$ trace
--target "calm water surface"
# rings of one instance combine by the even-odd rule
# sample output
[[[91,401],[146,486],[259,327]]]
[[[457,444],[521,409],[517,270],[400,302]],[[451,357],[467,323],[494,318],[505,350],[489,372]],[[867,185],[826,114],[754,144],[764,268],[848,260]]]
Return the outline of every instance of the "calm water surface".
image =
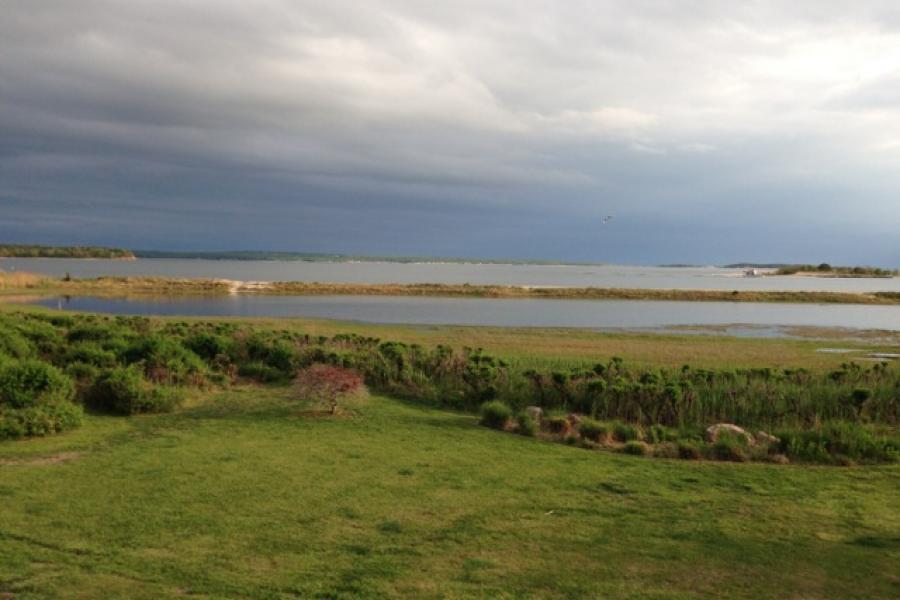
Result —
[[[75,277],[95,277],[105,275],[143,275],[197,278],[220,278],[247,281],[307,281],[349,283],[402,283],[495,284],[541,286],[689,289],[849,291],[900,291],[900,278],[880,279],[832,279],[801,277],[743,277],[741,269],[636,267],[621,266],[525,265],[434,263],[261,261],[182,260],[178,259],[143,259],[132,261],[63,259],[0,259],[0,269],[34,272],[60,276],[68,272]]]
[[[804,326],[900,331],[900,306],[823,305],[807,304],[585,300],[441,298],[366,296],[260,296],[236,295],[227,297],[135,299],[80,297],[42,299],[36,303],[50,308],[119,314],[206,316],[256,316],[321,318],[379,323],[568,327],[605,329],[616,328],[634,329],[659,328],[683,325],[744,325],[756,327]]]

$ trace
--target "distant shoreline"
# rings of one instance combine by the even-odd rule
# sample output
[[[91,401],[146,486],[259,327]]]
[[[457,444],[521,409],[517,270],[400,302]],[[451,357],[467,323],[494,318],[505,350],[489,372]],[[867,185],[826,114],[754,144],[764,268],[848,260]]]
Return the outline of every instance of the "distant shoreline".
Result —
[[[692,269],[759,270],[764,271],[755,276],[788,276],[834,278],[890,278],[900,276],[900,270],[870,267],[832,267],[826,264],[817,266],[792,263],[733,263],[722,265],[700,265],[685,263],[650,265],[634,265],[595,261],[567,261],[535,259],[426,257],[422,256],[376,256],[299,252],[235,251],[183,251],[132,250],[102,247],[60,247],[0,244],[0,259],[42,259],[125,260],[129,261],[145,259],[164,260],[179,260],[296,262],[319,263],[372,263],[395,264],[531,266],[584,267],[628,267],[670,269]]]
[[[704,290],[532,286],[447,284],[368,284],[346,283],[240,281],[221,279],[186,279],[155,277],[106,277],[67,280],[23,273],[0,274],[0,295],[11,296],[17,294],[118,296],[139,295],[147,296],[252,295],[297,295],[310,296],[337,295],[458,297],[522,299],[679,301],[848,304],[873,305],[900,305],[900,292],[876,292],[772,291]]]

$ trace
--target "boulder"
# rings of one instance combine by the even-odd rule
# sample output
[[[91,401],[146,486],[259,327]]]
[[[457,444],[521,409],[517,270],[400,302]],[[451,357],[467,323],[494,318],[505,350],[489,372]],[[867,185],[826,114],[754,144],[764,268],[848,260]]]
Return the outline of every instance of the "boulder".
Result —
[[[756,442],[763,445],[774,445],[780,442],[779,438],[763,431],[758,431],[756,434]]]
[[[721,423],[710,426],[706,431],[706,440],[710,443],[715,443],[723,433],[746,438],[747,445],[754,445],[755,441],[752,435],[742,428],[732,424],[724,423]]]
[[[542,420],[543,412],[541,407],[535,406],[526,406],[525,411],[532,419],[536,425],[540,425]]]

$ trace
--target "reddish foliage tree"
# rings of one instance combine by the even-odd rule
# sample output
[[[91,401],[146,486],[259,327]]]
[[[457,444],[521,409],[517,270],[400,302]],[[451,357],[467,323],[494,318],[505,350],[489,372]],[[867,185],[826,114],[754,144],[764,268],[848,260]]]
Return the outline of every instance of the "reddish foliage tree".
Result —
[[[353,370],[335,366],[317,363],[299,372],[294,382],[295,388],[300,396],[329,405],[331,415],[335,413],[339,399],[362,388],[363,384],[363,379],[361,375]]]

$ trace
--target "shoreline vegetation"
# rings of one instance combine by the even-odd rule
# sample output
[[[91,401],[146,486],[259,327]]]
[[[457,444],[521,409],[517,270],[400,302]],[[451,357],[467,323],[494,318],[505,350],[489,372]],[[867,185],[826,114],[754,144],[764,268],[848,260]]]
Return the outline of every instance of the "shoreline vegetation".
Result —
[[[190,279],[150,277],[55,278],[36,274],[0,272],[0,294],[85,295],[219,295],[242,294],[281,295],[356,295],[456,297],[517,299],[609,300],[688,301],[894,305],[900,304],[900,292],[875,292],[765,291],[652,289],[607,288],[585,287],[581,288],[453,284],[373,284],[304,282],[251,282],[217,279]]]
[[[36,245],[5,244],[0,246],[0,258],[63,258],[86,259],[101,259],[134,260],[136,257],[132,251],[126,249],[94,246],[78,246],[60,247]]]
[[[795,275],[834,278],[892,278],[900,275],[900,270],[861,266],[850,267],[844,266],[833,266],[826,263],[816,265],[789,265],[778,268],[772,275],[789,276]]]
[[[558,361],[523,361],[469,347],[424,346],[352,333],[327,336],[213,320],[193,322],[144,318],[22,312],[0,314],[0,440],[40,437],[78,428],[89,411],[125,416],[173,412],[193,393],[242,383],[262,385],[299,384],[300,397],[324,402],[335,415],[339,394],[357,389],[364,383],[374,392],[425,406],[473,414],[481,410],[484,425],[533,437],[539,424],[552,439],[584,447],[668,458],[850,465],[897,462],[900,457],[896,395],[900,374],[886,362],[867,365],[847,361],[827,372],[783,367],[709,369],[684,362],[681,367],[639,366],[619,356],[567,366]],[[516,410],[527,416],[511,424]]]

